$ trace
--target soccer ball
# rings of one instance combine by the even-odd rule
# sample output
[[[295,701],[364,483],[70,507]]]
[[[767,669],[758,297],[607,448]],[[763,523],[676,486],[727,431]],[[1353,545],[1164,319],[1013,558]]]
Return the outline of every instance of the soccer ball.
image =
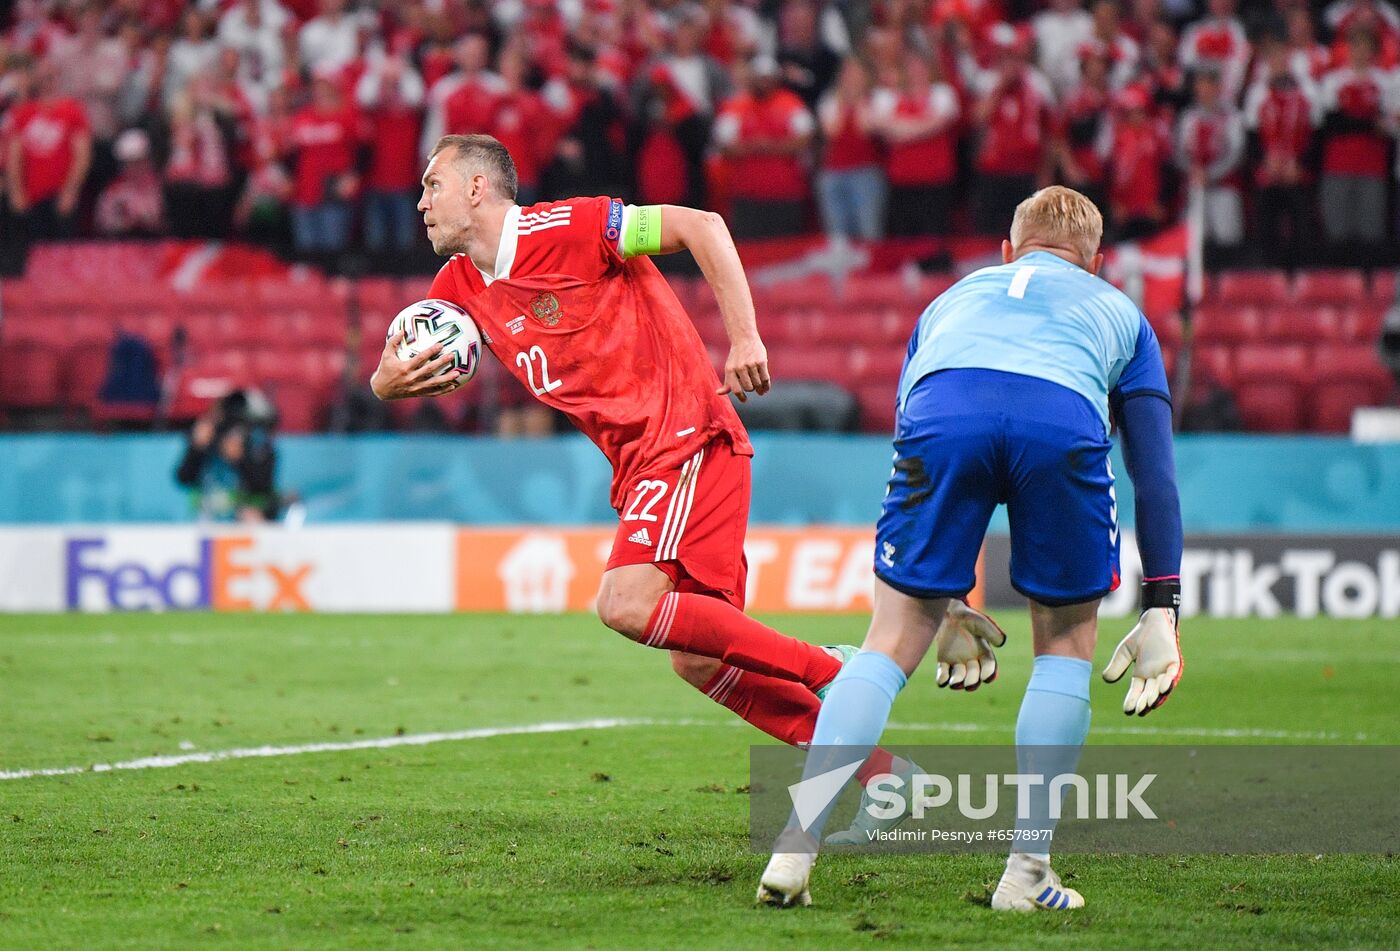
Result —
[[[398,313],[389,326],[385,340],[391,340],[401,331],[405,335],[397,348],[398,358],[408,360],[435,344],[442,344],[444,354],[451,354],[454,358],[453,363],[439,371],[438,376],[453,370],[461,371],[461,380],[464,384],[473,377],[480,366],[482,343],[480,330],[470,316],[455,304],[440,299],[426,299],[412,304]]]

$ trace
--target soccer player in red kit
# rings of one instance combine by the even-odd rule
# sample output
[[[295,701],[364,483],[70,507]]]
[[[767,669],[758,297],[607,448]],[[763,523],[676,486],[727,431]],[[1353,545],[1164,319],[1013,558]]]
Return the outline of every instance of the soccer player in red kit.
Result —
[[[747,565],[742,550],[749,508],[751,444],[728,397],[769,391],[769,370],[742,264],[722,218],[712,213],[676,206],[631,206],[603,196],[516,206],[516,171],[509,152],[490,135],[447,135],[431,153],[419,205],[435,252],[451,256],[433,283],[430,296],[456,303],[475,319],[489,348],[538,400],[565,413],[603,452],[614,469],[610,500],[620,522],[596,604],[605,625],[646,646],[668,649],[678,675],[761,730],[792,745],[811,738],[823,689],[833,680],[847,655],[784,635],[743,614]],[[715,293],[731,344],[722,382],[711,367],[706,349],[675,295],[646,255],[671,252],[689,249]],[[406,362],[396,357],[397,338],[387,342],[371,384],[380,399],[443,395],[462,385],[458,378],[436,376],[451,360],[432,348]],[[960,617],[969,637],[996,631],[989,621],[969,609]],[[888,755],[881,764],[872,756],[872,776],[889,770]]]

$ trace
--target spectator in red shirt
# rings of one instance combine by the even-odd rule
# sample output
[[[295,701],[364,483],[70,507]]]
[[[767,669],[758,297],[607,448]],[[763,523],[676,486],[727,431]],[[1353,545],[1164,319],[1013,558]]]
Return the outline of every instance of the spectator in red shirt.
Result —
[[[78,201],[91,164],[92,140],[86,112],[79,101],[55,94],[56,73],[51,63],[42,61],[34,65],[24,65],[19,71],[17,101],[4,116],[0,137],[7,145],[5,182],[17,230],[28,239],[62,238],[74,234]]]
[[[1246,95],[1245,116],[1246,126],[1257,136],[1259,160],[1254,173],[1259,221],[1260,243],[1270,264],[1294,267],[1308,235],[1312,196],[1312,176],[1308,166],[1315,133],[1318,106],[1311,95],[1311,85],[1303,86],[1292,68],[1287,47],[1274,37],[1260,43],[1262,71]]]
[[[508,47],[500,53],[497,64],[502,87],[495,99],[486,131],[505,145],[515,160],[518,178],[517,201],[522,207],[539,201],[540,176],[545,163],[553,153],[556,131],[541,96],[527,85],[532,64],[518,47]],[[471,131],[449,126],[449,132]]]
[[[1323,117],[1323,144],[1320,185],[1321,210],[1325,234],[1331,243],[1356,243],[1372,247],[1361,253],[1369,255],[1385,236],[1387,163],[1390,145],[1385,125],[1394,76],[1375,66],[1378,43],[1375,33],[1360,27],[1347,36],[1347,64],[1324,75],[1318,96]]]
[[[1194,104],[1181,115],[1177,131],[1177,160],[1192,186],[1202,189],[1204,204],[1204,234],[1206,241],[1222,249],[1236,248],[1243,240],[1243,208],[1240,170],[1244,154],[1245,138],[1243,121],[1239,112],[1224,95],[1222,75],[1211,69],[1204,69],[1196,74],[1193,84]]]
[[[725,102],[715,123],[714,138],[722,153],[732,164],[732,195],[736,200],[731,215],[730,227],[736,238],[784,237],[803,233],[805,212],[809,194],[807,161],[815,125],[813,118],[796,94],[780,86],[780,70],[775,60],[761,56],[752,61],[744,71],[744,91]]]
[[[1115,96],[1107,156],[1109,206],[1115,240],[1134,240],[1152,234],[1163,226],[1166,216],[1163,198],[1171,152],[1169,132],[1163,123],[1152,115],[1150,95],[1142,86],[1131,85]]]
[[[1107,175],[1104,140],[1108,132],[1108,117],[1111,93],[1109,86],[1109,58],[1099,49],[1090,47],[1081,58],[1077,83],[1068,89],[1056,115],[1053,149],[1059,180],[1086,195],[1100,208],[1105,207],[1105,190]]]
[[[960,105],[956,91],[944,78],[936,59],[908,55],[896,90],[883,86],[873,95],[872,106],[877,132],[886,146],[885,171],[891,190],[889,223],[891,234],[913,236],[949,233],[957,168],[956,157]]]
[[[420,232],[421,221],[416,209],[420,171],[417,150],[425,91],[421,76],[403,56],[387,55],[370,64],[357,85],[356,97],[369,122],[371,147],[364,208],[364,239],[369,250],[378,253],[389,251],[406,252],[414,246]]]
[[[313,82],[313,101],[297,113],[292,123],[290,147],[295,157],[294,186],[292,209],[293,237],[296,250],[301,253],[338,253],[348,247],[352,218],[352,201],[358,193],[359,181],[356,169],[356,153],[359,136],[358,118],[354,108],[345,103],[338,83],[333,76],[321,74]]]
[[[883,235],[886,183],[881,158],[869,71],[858,58],[852,57],[844,61],[832,88],[821,97],[817,111],[824,139],[824,148],[821,169],[817,180],[819,207],[826,233],[833,240],[843,238],[879,239]]]
[[[453,49],[457,68],[430,85],[427,91],[424,125],[419,145],[420,158],[428,154],[441,136],[449,131],[462,133],[485,132],[493,110],[495,97],[503,90],[500,77],[490,70],[491,50],[490,43],[484,35],[473,33],[462,37]]]
[[[1034,192],[1040,182],[1048,180],[1051,111],[1054,100],[1047,80],[1028,63],[1027,40],[1008,24],[999,24],[992,37],[997,46],[996,63],[992,69],[973,71],[971,79],[976,99],[972,117],[973,126],[980,131],[974,162],[977,174],[975,226],[980,234],[1001,234],[1019,202]]]

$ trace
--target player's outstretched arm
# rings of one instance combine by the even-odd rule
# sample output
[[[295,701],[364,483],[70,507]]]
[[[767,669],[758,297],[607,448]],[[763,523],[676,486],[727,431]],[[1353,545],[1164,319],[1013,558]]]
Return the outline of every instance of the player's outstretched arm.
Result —
[[[1170,404],[1160,393],[1147,391],[1115,400],[1125,461],[1135,489],[1138,542],[1143,566],[1142,613],[1138,623],[1117,647],[1102,675],[1107,682],[1118,682],[1130,666],[1134,667],[1123,709],[1125,714],[1142,716],[1165,703],[1185,668],[1179,645],[1180,570],[1182,535],[1179,496],[1175,481]]]
[[[716,297],[731,347],[725,366],[723,384],[717,392],[722,395],[733,394],[743,401],[748,393],[765,394],[771,386],[766,349],[757,330],[754,305],[740,258],[726,224],[719,214],[681,206],[665,205],[637,209],[637,214],[657,214],[662,218],[654,253],[672,253],[686,248],[691,252]]]
[[[435,375],[453,363],[453,354],[443,354],[441,344],[435,344],[405,362],[397,354],[397,348],[403,339],[402,332],[388,340],[381,354],[380,361],[370,381],[372,391],[381,400],[395,400],[413,397],[438,396],[453,392],[461,386],[460,372],[439,377]]]

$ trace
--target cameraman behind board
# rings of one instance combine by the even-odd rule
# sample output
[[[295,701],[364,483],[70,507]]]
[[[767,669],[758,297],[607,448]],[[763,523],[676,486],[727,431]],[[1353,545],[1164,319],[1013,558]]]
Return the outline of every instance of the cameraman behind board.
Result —
[[[277,519],[280,497],[274,487],[275,453],[272,443],[272,431],[276,418],[275,410],[264,395],[254,389],[242,389],[226,394],[193,424],[186,452],[176,472],[176,482],[192,490],[196,512],[202,520],[259,522]]]

